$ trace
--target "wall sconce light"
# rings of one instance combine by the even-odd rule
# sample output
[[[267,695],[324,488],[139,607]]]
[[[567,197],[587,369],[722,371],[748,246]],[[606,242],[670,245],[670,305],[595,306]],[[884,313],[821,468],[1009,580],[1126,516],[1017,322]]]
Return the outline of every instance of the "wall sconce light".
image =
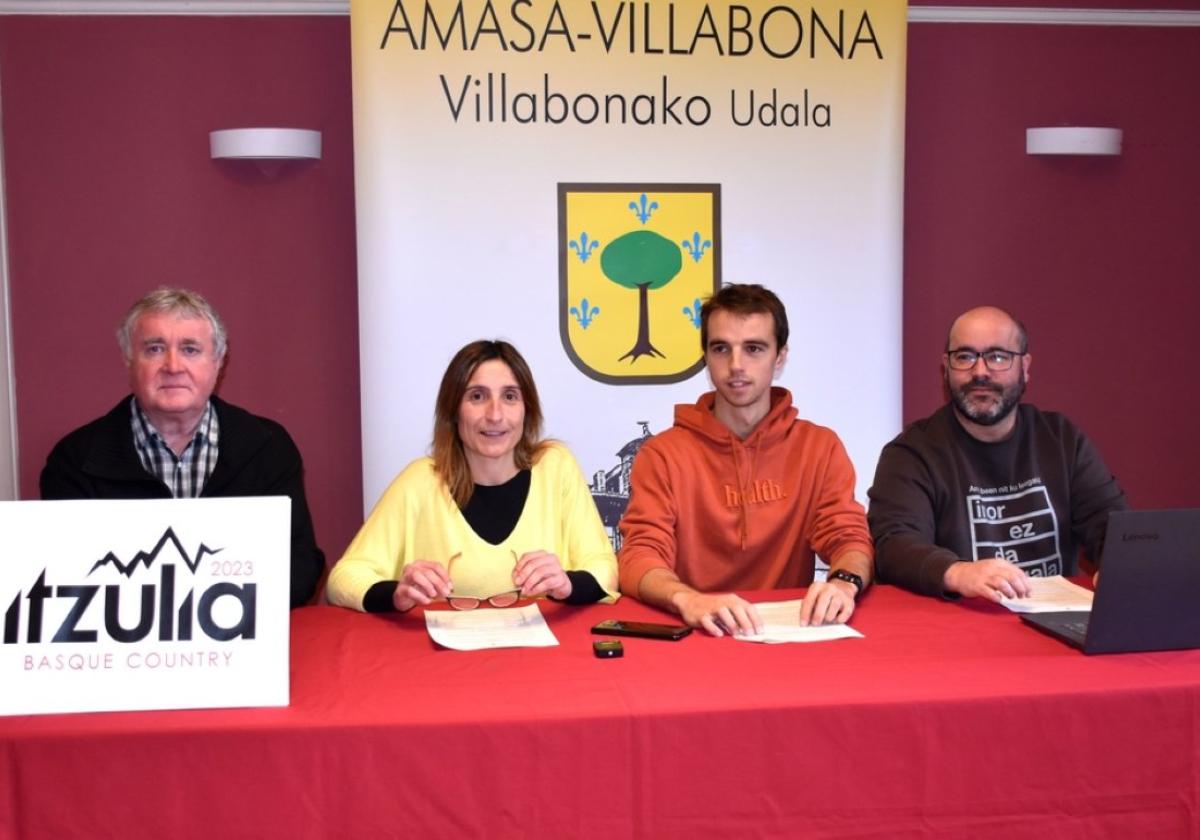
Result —
[[[211,158],[231,160],[254,160],[265,174],[274,175],[286,161],[300,160],[317,160],[321,158],[321,131],[291,128],[239,128],[213,131],[209,133]]]
[[[1098,127],[1039,127],[1026,129],[1026,152],[1030,155],[1121,155],[1122,129]]]

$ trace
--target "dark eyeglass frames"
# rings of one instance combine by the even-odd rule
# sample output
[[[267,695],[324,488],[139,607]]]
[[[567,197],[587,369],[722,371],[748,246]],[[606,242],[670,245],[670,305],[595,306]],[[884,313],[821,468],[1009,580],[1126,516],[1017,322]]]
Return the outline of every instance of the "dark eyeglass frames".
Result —
[[[986,368],[990,371],[1005,371],[1011,368],[1016,357],[1024,354],[1020,352],[1000,349],[991,349],[983,351],[978,351],[968,348],[960,348],[946,351],[949,366],[953,369],[962,371],[972,369],[980,358],[983,358]]]

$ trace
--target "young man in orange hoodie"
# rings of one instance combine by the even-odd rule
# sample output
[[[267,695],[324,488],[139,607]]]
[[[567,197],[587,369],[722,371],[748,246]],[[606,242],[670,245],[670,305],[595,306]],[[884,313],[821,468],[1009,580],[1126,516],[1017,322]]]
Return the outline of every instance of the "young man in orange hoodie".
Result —
[[[684,622],[714,635],[760,632],[762,623],[753,605],[731,591],[809,586],[799,615],[802,624],[842,623],[852,615],[857,597],[871,581],[873,549],[863,507],[854,499],[855,478],[852,464],[835,432],[798,418],[788,390],[770,385],[787,360],[787,314],[778,296],[758,285],[727,285],[704,304],[701,315],[701,342],[714,391],[702,395],[694,405],[676,405],[674,427],[653,437],[640,450],[632,468],[630,502],[621,524],[620,585],[622,592],[679,614]],[[813,583],[814,553],[830,564],[828,581]]]

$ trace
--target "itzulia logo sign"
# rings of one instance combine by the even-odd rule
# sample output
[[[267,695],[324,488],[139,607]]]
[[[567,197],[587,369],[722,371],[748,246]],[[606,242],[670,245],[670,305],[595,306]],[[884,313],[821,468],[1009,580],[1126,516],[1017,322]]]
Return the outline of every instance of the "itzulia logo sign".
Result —
[[[115,572],[131,580],[123,585],[49,581],[45,566],[28,590],[15,593],[4,614],[3,645],[51,643],[94,643],[105,639],[128,644],[150,639],[161,641],[190,641],[201,636],[216,641],[255,638],[256,626],[257,584],[219,580],[200,590],[177,581],[177,566],[159,558],[166,548],[172,545],[193,577],[204,558],[221,552],[201,543],[193,555],[186,550],[172,528],[168,527],[150,552],[140,551],[126,564],[111,551],[93,564],[86,577],[101,571]],[[121,599],[139,599],[138,619],[133,625],[122,624]],[[157,560],[158,582],[132,584],[133,575],[139,568],[152,572]],[[220,599],[232,599],[234,607],[224,602],[220,610],[214,608]],[[176,592],[188,588],[178,606]],[[218,623],[217,611],[227,622]]]

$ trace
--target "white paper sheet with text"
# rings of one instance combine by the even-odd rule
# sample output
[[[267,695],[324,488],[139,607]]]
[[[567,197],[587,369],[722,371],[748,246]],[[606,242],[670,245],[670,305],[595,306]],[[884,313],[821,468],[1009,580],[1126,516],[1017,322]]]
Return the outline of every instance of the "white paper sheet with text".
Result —
[[[1093,594],[1090,590],[1073,583],[1062,576],[1058,575],[1046,577],[1031,577],[1032,593],[1028,598],[1013,599],[1003,598],[1000,603],[1010,611],[1026,613],[1075,611],[1082,612],[1091,611]]]
[[[784,601],[759,603],[755,606],[764,624],[764,631],[759,634],[733,636],[737,640],[765,643],[816,642],[847,638],[863,638],[862,634],[845,624],[832,624],[803,627],[799,625],[799,616],[802,599]]]
[[[535,603],[519,608],[484,608],[470,611],[428,610],[424,614],[429,635],[438,645],[455,650],[474,650],[500,648],[557,646],[558,642]]]

